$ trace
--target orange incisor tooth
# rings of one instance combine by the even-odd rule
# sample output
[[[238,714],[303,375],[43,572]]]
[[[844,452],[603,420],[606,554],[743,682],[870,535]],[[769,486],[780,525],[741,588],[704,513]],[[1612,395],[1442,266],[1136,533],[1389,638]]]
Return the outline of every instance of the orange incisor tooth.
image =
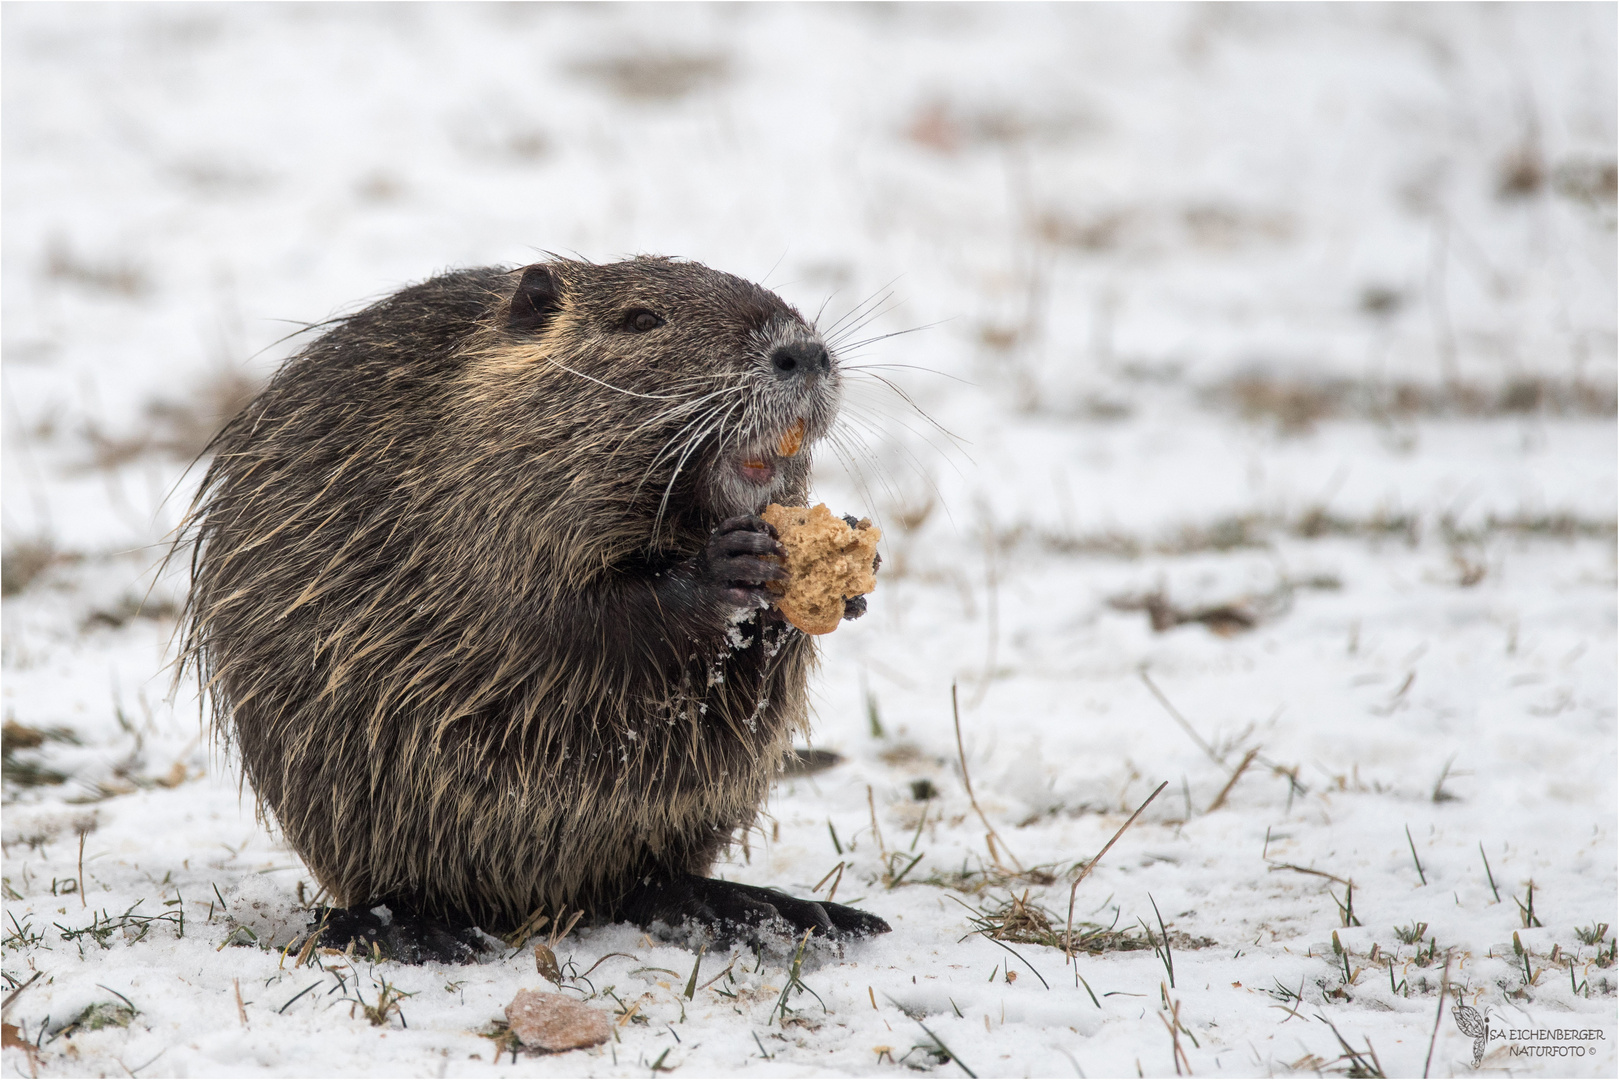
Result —
[[[794,457],[801,447],[805,429],[805,423],[803,419],[799,419],[794,425],[783,434],[778,446],[778,452],[782,457]]]

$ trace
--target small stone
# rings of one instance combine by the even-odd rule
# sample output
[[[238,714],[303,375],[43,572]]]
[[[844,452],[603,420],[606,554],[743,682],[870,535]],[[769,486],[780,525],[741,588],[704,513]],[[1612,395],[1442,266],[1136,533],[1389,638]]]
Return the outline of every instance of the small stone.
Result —
[[[606,1012],[586,1006],[561,994],[521,989],[505,1010],[509,1029],[525,1047],[550,1052],[559,1052],[597,1045],[611,1038],[611,1020]]]

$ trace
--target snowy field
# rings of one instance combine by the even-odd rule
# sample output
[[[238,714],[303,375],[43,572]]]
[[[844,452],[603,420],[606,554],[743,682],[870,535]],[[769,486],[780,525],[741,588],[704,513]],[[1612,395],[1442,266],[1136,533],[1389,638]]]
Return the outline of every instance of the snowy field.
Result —
[[[980,1076],[1616,1074],[1615,6],[1462,7],[282,6],[11,4],[3,8],[4,1064],[6,1075],[976,1075]],[[546,249],[605,260],[644,251],[685,256],[764,282],[807,312],[874,311],[864,337],[913,330],[853,350],[846,430],[867,447],[850,469],[822,454],[817,496],[883,526],[885,565],[867,617],[825,638],[813,742],[843,762],[778,784],[762,823],[716,872],[870,909],[894,932],[836,953],[703,955],[652,941],[624,924],[578,929],[557,945],[565,992],[616,1014],[610,1044],[549,1058],[504,1052],[497,1020],[519,987],[550,989],[526,948],[456,968],[283,954],[305,926],[313,879],[263,823],[168,668],[184,576],[157,568],[198,475],[188,462],[288,351],[282,335],[449,267],[534,261]],[[1488,1019],[1479,1067],[1453,1005]],[[1098,862],[1097,853],[1160,784],[1168,784]]]

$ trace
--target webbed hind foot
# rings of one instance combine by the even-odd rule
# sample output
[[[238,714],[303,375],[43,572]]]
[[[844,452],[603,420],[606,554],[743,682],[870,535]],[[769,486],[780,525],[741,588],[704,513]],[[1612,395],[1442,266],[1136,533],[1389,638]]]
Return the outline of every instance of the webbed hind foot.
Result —
[[[445,921],[404,909],[394,910],[383,904],[368,908],[321,908],[309,929],[320,932],[320,946],[347,950],[351,943],[360,954],[371,954],[374,947],[385,958],[412,965],[428,962],[449,963],[469,963],[486,948],[477,930],[470,927],[457,927]]]
[[[832,940],[850,940],[889,932],[891,928],[884,919],[845,905],[798,899],[773,889],[683,874],[666,877],[655,877],[637,886],[619,903],[618,916],[650,930],[659,923],[674,931],[693,926],[713,935],[715,942],[758,941],[760,932],[773,929],[797,937],[807,931]]]

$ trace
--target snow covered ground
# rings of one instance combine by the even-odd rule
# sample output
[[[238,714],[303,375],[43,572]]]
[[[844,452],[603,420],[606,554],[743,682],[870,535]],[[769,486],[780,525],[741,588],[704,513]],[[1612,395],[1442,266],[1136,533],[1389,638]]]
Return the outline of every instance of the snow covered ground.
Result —
[[[9,5],[3,10],[4,699],[5,1069],[9,1075],[871,1075],[1472,1074],[1475,1053],[1451,1006],[1472,1005],[1491,1025],[1479,1072],[1615,1075],[1616,777],[1615,6],[281,6]],[[694,956],[621,925],[574,931],[556,950],[575,994],[620,1014],[610,1045],[554,1057],[498,1056],[492,1023],[520,986],[547,988],[526,951],[464,967],[376,965],[281,955],[305,924],[309,874],[261,823],[166,667],[183,579],[156,569],[196,477],[186,462],[287,350],[282,334],[449,266],[528,262],[541,252],[682,254],[762,281],[829,320],[873,300],[868,336],[921,328],[851,351],[859,379],[845,414],[869,450],[852,473],[825,457],[818,495],[885,527],[885,567],[868,617],[825,639],[814,742],[845,762],[777,786],[764,825],[719,873],[865,906],[895,926],[884,939],[805,957],[705,955],[688,999]],[[1168,785],[1072,892],[1077,960],[1059,950],[1075,878],[1156,787]],[[931,422],[874,379],[900,384]]]

